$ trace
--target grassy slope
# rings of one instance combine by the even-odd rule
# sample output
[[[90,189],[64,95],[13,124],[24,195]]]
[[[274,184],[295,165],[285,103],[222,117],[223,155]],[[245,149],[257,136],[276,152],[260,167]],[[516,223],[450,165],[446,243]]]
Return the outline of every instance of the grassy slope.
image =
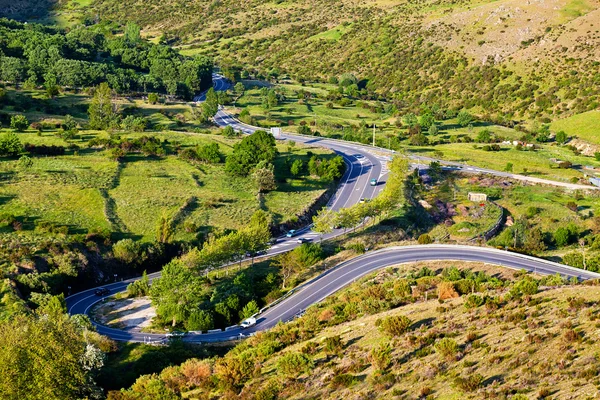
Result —
[[[154,238],[157,221],[164,214],[170,218],[193,196],[197,198],[196,204],[176,227],[175,239],[192,240],[193,234],[184,232],[182,222],[190,220],[203,230],[213,226],[230,229],[243,226],[259,206],[250,180],[229,177],[224,172],[223,164],[194,167],[172,155],[160,158],[147,158],[141,155],[131,155],[126,158],[119,172],[116,161],[110,159],[107,152],[87,149],[83,140],[76,140],[77,144],[84,148],[76,154],[69,152],[64,156],[50,157],[34,157],[33,167],[26,170],[19,169],[17,160],[6,160],[0,164],[0,172],[5,176],[5,183],[0,189],[2,200],[0,211],[12,214],[24,222],[23,234],[33,234],[34,222],[50,221],[58,225],[68,225],[71,233],[85,233],[91,231],[110,231],[110,226],[104,215],[104,201],[98,189],[107,189],[110,197],[114,200],[116,213],[130,233],[149,241]],[[265,205],[267,210],[275,214],[277,222],[284,222],[292,218],[310,204],[327,188],[327,184],[307,178],[299,178],[280,184],[280,190],[267,194]],[[217,135],[204,135],[169,132],[157,134],[146,132],[145,134],[180,142],[183,147],[218,142],[224,155],[230,153],[235,140],[229,140]],[[50,132],[45,132],[41,137],[31,132],[19,134],[23,142],[64,145],[68,144]],[[280,145],[281,157],[306,158],[306,151],[329,156],[323,149],[298,146],[292,155],[287,154],[287,146]],[[86,133],[86,141],[95,136]],[[143,134],[130,134],[125,136],[138,137]]]
[[[188,54],[204,53],[213,55],[223,63],[238,62],[247,69],[255,67],[265,74],[277,70],[308,79],[321,78],[352,72],[375,83],[375,88],[407,108],[421,102],[437,102],[473,106],[466,100],[472,100],[490,113],[513,112],[515,118],[558,118],[566,114],[578,113],[597,107],[597,79],[593,72],[600,58],[598,42],[600,38],[593,26],[600,12],[598,0],[554,0],[523,5],[519,0],[481,1],[463,1],[429,0],[417,3],[404,0],[370,1],[342,0],[332,7],[330,3],[313,0],[270,2],[259,0],[209,2],[205,0],[191,1],[184,9],[174,2],[129,0],[96,0],[90,8],[102,17],[114,21],[134,20],[145,26],[147,35],[158,36],[164,31],[175,38]],[[526,83],[538,85],[531,94],[519,93],[528,91]],[[484,66],[486,71],[465,69]],[[490,87],[492,74],[499,77]],[[566,49],[570,58],[568,63],[564,62]],[[514,85],[508,91],[504,84]],[[497,69],[488,68],[495,62]]]
[[[324,330],[312,341],[320,343],[327,337],[340,335],[346,346],[341,356],[328,360],[324,352],[317,353],[314,357],[317,366],[310,374],[299,377],[295,386],[290,385],[291,392],[300,385],[306,390],[287,397],[291,399],[311,397],[329,399],[368,394],[389,398],[417,398],[422,388],[428,387],[437,399],[481,398],[483,392],[494,393],[521,391],[534,399],[540,388],[547,387],[556,399],[571,398],[584,398],[596,392],[596,381],[587,378],[586,372],[599,368],[596,356],[597,324],[595,320],[600,296],[596,288],[571,287],[546,291],[534,297],[541,300],[539,307],[522,304],[510,305],[498,312],[490,312],[483,309],[468,311],[464,308],[462,298],[447,301],[443,307],[450,311],[441,314],[438,300],[421,302],[384,313],[363,318]],[[452,332],[464,355],[459,361],[447,361],[434,353],[415,353],[416,346],[410,344],[408,336],[422,337],[434,333]],[[393,373],[397,382],[389,387],[374,385],[368,380],[377,370],[368,363],[369,352],[378,345],[390,341],[393,348]],[[405,315],[422,328],[392,341],[375,326],[377,319],[392,315]],[[483,375],[485,388],[476,393],[466,393],[452,383],[456,376],[467,377],[476,373]],[[260,380],[276,375],[278,359],[287,352],[299,351],[307,342],[302,342],[283,350],[263,366]],[[355,380],[349,388],[333,388],[330,382],[334,376],[349,369]],[[582,341],[570,343],[563,336],[571,325],[583,336]],[[582,309],[572,309],[566,300],[570,297],[584,298],[587,303]],[[467,333],[476,333],[478,339],[473,343],[467,342]],[[364,369],[352,371],[351,367],[362,364]],[[539,335],[540,343],[533,335]]]
[[[558,120],[552,123],[551,128],[557,131],[564,130],[568,135],[577,137],[594,144],[600,145],[600,111],[594,110],[567,118]]]

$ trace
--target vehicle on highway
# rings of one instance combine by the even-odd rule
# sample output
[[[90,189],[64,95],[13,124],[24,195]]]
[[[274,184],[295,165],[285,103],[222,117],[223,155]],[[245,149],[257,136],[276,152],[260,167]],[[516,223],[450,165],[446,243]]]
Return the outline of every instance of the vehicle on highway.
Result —
[[[374,178],[370,180],[370,185],[372,186],[376,186],[378,182],[377,179]]]
[[[244,320],[240,323],[240,327],[243,329],[246,329],[252,326],[256,325],[256,319],[252,317],[251,317]]]
[[[295,236],[297,233],[297,231],[295,230],[291,230],[286,233],[286,237],[290,238]]]
[[[186,335],[186,332],[178,331],[174,331],[166,334],[166,337],[171,338],[180,338]]]
[[[272,245],[277,244],[279,241],[279,239],[277,238],[273,238],[268,242]]]
[[[107,288],[96,288],[94,292],[96,296],[104,296],[109,294],[110,292],[111,291]]]
[[[264,250],[258,250],[260,251],[252,252],[246,252],[245,256],[248,258],[252,257],[256,257],[261,256],[266,254],[268,253]]]
[[[310,240],[307,238],[306,238],[301,237],[297,239],[297,242],[301,244],[309,242]]]
[[[360,203],[365,203],[366,201],[366,199],[365,198],[361,198],[360,201]]]

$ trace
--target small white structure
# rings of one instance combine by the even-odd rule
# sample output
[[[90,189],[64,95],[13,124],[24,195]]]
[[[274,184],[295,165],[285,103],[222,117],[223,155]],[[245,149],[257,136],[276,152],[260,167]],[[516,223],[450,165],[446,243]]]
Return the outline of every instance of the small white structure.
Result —
[[[487,195],[483,193],[468,192],[468,199],[471,201],[479,203],[486,202],[487,202]]]

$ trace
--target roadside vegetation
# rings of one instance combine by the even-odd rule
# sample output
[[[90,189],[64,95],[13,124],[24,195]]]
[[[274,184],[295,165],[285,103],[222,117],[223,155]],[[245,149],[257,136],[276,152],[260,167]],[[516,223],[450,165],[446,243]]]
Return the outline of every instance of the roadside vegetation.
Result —
[[[600,299],[593,282],[576,284],[555,276],[541,278],[520,272],[473,264],[432,263],[389,268],[365,278],[316,306],[311,307],[303,317],[255,336],[238,345],[226,355],[215,359],[195,360],[155,375],[142,376],[130,389],[109,393],[109,398],[126,399],[162,394],[168,398],[238,395],[242,398],[303,398],[307,396],[338,399],[340,395],[352,395],[421,398],[431,395],[446,397],[477,398],[484,396],[503,396],[525,398],[566,398],[573,395],[584,397],[596,391],[595,383],[589,379],[597,367],[591,342],[596,323],[596,313]],[[204,378],[193,380],[187,371],[192,362],[204,371]]]
[[[569,128],[565,131],[562,127],[571,126],[567,123],[521,125],[510,124],[506,127],[497,122],[486,122],[482,118],[464,109],[454,108],[442,108],[439,102],[423,103],[417,112],[400,112],[394,104],[386,101],[370,99],[349,90],[351,83],[358,79],[349,73],[338,77],[339,84],[308,83],[301,85],[286,81],[270,86],[259,87],[256,81],[242,81],[247,88],[236,87],[232,93],[235,107],[229,108],[244,122],[264,127],[281,126],[287,131],[310,135],[330,137],[372,145],[374,139],[377,146],[393,150],[407,149],[413,154],[540,178],[576,183],[589,184],[588,177],[600,176],[600,162],[595,155],[600,153],[592,138],[591,127],[578,129]]]

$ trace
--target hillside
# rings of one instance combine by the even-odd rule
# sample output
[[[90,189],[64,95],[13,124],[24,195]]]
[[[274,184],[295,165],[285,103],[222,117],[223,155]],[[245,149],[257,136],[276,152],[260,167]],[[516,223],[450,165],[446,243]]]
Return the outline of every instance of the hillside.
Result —
[[[236,64],[267,77],[281,78],[288,74],[297,79],[326,81],[346,73],[354,73],[359,79],[359,85],[394,102],[399,109],[418,109],[420,104],[440,103],[442,107],[470,108],[491,120],[503,121],[536,119],[545,122],[597,108],[600,91],[598,69],[600,64],[599,3],[594,0],[561,0],[521,2],[508,0],[490,2],[431,0],[416,2],[403,0],[383,1],[346,0],[334,3],[314,0],[268,2],[260,0],[210,2],[197,0],[183,7],[170,1],[96,0],[87,11],[109,21],[135,21],[143,26],[145,35],[164,38],[190,54],[203,53],[214,56],[221,65]]]
[[[585,398],[597,392],[597,315],[600,296],[596,287],[583,285],[569,286],[558,276],[537,280],[518,272],[479,264],[466,264],[456,268],[454,263],[446,262],[393,267],[366,278],[307,311],[306,315],[292,323],[282,325],[245,341],[221,358],[214,360],[189,360],[180,367],[170,367],[159,375],[143,376],[127,391],[109,393],[111,399],[130,399],[162,393],[163,398],[322,399],[356,398],[453,399],[477,398],[552,399]]]

